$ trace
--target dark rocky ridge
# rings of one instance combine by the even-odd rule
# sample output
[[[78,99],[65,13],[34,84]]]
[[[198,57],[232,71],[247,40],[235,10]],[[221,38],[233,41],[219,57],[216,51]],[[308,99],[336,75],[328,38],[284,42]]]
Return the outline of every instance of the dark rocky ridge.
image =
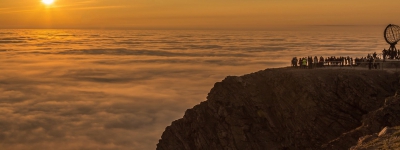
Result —
[[[187,110],[183,118],[175,121],[166,128],[157,146],[157,150],[204,149],[236,149],[240,150],[253,149],[347,149],[356,144],[359,137],[378,132],[387,124],[394,125],[398,122],[391,124],[383,119],[377,119],[373,121],[383,121],[370,129],[365,117],[375,118],[370,114],[384,106],[385,98],[393,96],[399,84],[398,74],[385,71],[372,70],[360,70],[316,69],[312,70],[304,69],[285,69],[269,69],[246,75],[240,77],[232,76],[227,77],[221,82],[216,83],[205,101],[191,109]],[[361,131],[355,131],[360,127],[366,127]]]

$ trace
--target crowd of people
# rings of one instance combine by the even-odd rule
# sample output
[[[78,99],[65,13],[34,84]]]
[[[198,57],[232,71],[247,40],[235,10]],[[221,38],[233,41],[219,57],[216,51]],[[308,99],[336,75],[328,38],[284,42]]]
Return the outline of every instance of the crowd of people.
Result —
[[[368,63],[369,70],[370,69],[377,69],[379,66],[379,61],[381,58],[377,56],[376,52],[371,55],[369,53],[367,57],[363,57],[359,58],[357,57],[353,59],[353,58],[349,56],[345,57],[340,56],[340,57],[333,56],[324,58],[323,56],[317,57],[318,56],[311,57],[313,56],[303,57],[301,58],[293,57],[292,62],[291,60],[292,67],[308,68],[309,69],[320,67],[331,66],[358,66],[363,63]]]
[[[387,50],[385,48],[382,52],[383,59],[400,59],[400,49],[398,50],[391,49]]]

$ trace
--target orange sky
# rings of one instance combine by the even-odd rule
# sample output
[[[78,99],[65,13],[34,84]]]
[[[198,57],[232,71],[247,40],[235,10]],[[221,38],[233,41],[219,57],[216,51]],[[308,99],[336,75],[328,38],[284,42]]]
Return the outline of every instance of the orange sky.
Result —
[[[0,2],[0,28],[106,28],[157,29],[275,29],[281,27],[286,27],[316,25],[385,25],[400,22],[399,18],[400,12],[400,1],[396,0],[355,0],[351,1],[345,0],[269,0],[252,0],[248,1],[236,0],[141,0],[57,0],[52,6],[46,6],[42,4],[40,0],[24,0],[12,1],[8,0]]]

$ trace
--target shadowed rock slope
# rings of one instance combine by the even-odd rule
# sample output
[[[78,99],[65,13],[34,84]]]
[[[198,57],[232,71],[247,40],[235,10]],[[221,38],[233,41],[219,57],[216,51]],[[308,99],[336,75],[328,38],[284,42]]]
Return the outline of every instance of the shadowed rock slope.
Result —
[[[376,110],[371,112],[364,116],[362,121],[362,125],[356,129],[342,135],[330,143],[329,144],[333,145],[332,149],[333,148],[340,143],[345,143],[344,139],[349,139],[349,137],[358,137],[362,136],[358,141],[356,146],[352,146],[351,150],[371,150],[380,149],[385,150],[400,149],[400,125],[400,107],[400,90],[398,90],[394,96],[386,98],[384,105],[380,108]],[[387,126],[378,132],[383,126]]]
[[[217,82],[208,95],[207,100],[192,108],[187,110],[183,118],[175,121],[166,128],[157,146],[157,150],[203,150],[228,149],[237,150],[292,149],[347,149],[356,144],[359,137],[378,132],[384,127],[393,124],[388,123],[386,119],[396,119],[396,116],[389,116],[378,118],[372,114],[384,106],[385,98],[393,96],[399,84],[398,74],[385,71],[373,70],[363,70],[293,69],[282,68],[280,69],[269,69],[238,77],[234,76],[228,76],[221,82]],[[373,127],[367,124],[374,124],[374,121],[379,121]],[[366,120],[365,116],[372,119]]]

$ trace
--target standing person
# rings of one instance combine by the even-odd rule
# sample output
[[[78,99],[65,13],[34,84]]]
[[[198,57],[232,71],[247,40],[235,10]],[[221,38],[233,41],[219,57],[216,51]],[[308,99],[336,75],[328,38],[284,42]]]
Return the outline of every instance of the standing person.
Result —
[[[316,68],[318,63],[318,59],[316,55],[314,58],[314,67]]]
[[[313,61],[312,56],[308,56],[308,68],[311,69],[312,69],[313,65]]]
[[[292,63],[292,67],[297,67],[297,57],[294,57],[291,62]]]
[[[349,60],[350,62],[350,66],[353,66],[353,58],[351,56]]]
[[[294,60],[294,56],[290,62],[290,66],[291,64],[293,68],[294,66],[293,60],[294,62]],[[296,62],[297,64],[297,61]]]
[[[346,62],[346,58],[345,57],[341,57],[342,66],[344,66]]]
[[[302,59],[302,64],[304,68],[307,68],[307,59],[305,58]]]
[[[348,55],[346,59],[345,58],[346,62],[346,65],[350,65],[350,57]]]
[[[321,67],[324,67],[324,59],[321,55],[320,59],[320,63],[319,61]]]
[[[371,70],[373,61],[373,58],[371,57],[369,57],[368,62],[369,70]]]
[[[382,52],[384,62],[386,60],[387,52],[387,50],[385,48]]]
[[[344,66],[345,62],[345,61],[344,57],[340,56],[340,60],[341,66]]]
[[[303,64],[302,59],[303,58],[299,58],[298,63],[300,68],[302,68],[302,62]]]

